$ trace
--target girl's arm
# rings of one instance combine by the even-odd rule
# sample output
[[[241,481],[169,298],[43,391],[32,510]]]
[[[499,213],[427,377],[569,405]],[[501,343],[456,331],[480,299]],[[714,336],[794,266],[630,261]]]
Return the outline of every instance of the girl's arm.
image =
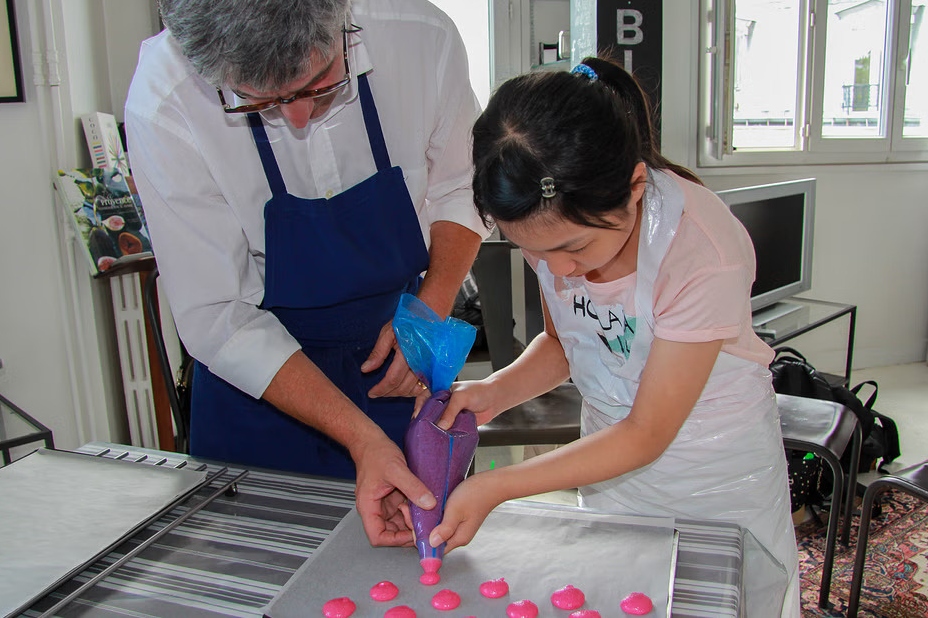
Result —
[[[569,376],[569,368],[563,348],[556,334],[543,297],[542,307],[544,318],[544,331],[534,338],[523,352],[511,364],[482,380],[457,383],[454,387],[452,397],[446,407],[438,425],[446,429],[450,428],[457,414],[465,408],[476,414],[478,424],[484,424],[506,410],[549,391],[565,381]]]
[[[607,480],[644,466],[656,460],[673,441],[704,388],[722,346],[722,340],[702,343],[679,343],[655,338],[649,355],[634,404],[628,417],[608,428],[589,435],[553,451],[514,465],[477,474],[463,482],[450,496],[442,523],[433,530],[431,541],[434,546],[447,541],[447,550],[468,543],[490,511],[503,501],[561,489],[567,489]]]

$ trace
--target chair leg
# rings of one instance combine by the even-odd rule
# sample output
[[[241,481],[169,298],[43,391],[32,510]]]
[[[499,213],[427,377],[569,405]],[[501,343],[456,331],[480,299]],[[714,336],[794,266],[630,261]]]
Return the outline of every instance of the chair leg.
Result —
[[[845,502],[846,502],[844,514],[841,541],[843,545],[848,546],[851,526],[854,503],[856,497],[858,469],[859,465],[860,452],[862,445],[862,430],[859,423],[855,423],[855,427],[851,445],[852,450],[851,457],[850,469],[847,480]]]
[[[853,573],[850,589],[847,613],[847,618],[856,618],[858,612],[860,595],[862,586],[863,572],[866,556],[869,528],[873,504],[877,495],[888,488],[878,479],[869,485],[864,495],[861,508],[861,513]]]
[[[823,456],[823,459],[827,462],[833,473],[833,490],[826,537],[826,543],[819,598],[819,607],[823,609],[829,608],[829,596],[832,577],[832,571],[837,542],[838,526],[838,521],[843,503],[842,496],[845,481],[842,468],[838,459],[831,456]]]

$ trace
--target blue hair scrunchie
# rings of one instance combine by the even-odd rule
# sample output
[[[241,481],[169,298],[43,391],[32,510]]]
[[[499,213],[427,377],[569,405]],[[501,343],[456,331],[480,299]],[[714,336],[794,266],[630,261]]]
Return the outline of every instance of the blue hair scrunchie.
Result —
[[[592,68],[587,65],[583,64],[579,64],[571,70],[571,73],[576,74],[582,75],[586,77],[591,81],[595,81],[599,79],[598,74]]]

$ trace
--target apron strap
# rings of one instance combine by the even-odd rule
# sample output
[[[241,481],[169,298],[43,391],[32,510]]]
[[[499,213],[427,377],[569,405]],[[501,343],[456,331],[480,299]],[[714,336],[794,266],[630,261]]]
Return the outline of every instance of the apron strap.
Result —
[[[392,167],[375,104],[366,73],[358,76],[358,80],[363,116],[373,156],[378,171],[383,171]]]
[[[287,190],[275,157],[260,115],[257,112],[247,113],[247,116],[259,154],[262,165],[273,195],[275,197],[287,194]]]

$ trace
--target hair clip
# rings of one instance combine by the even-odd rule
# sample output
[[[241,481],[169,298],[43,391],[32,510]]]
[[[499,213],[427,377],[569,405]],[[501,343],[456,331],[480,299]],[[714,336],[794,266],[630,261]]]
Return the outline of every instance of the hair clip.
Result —
[[[540,184],[541,190],[541,194],[543,198],[551,198],[555,197],[556,193],[555,183],[553,177],[546,177],[541,179]]]
[[[595,70],[585,64],[579,64],[571,70],[571,73],[576,74],[582,75],[586,77],[591,81],[597,81],[599,77]]]

